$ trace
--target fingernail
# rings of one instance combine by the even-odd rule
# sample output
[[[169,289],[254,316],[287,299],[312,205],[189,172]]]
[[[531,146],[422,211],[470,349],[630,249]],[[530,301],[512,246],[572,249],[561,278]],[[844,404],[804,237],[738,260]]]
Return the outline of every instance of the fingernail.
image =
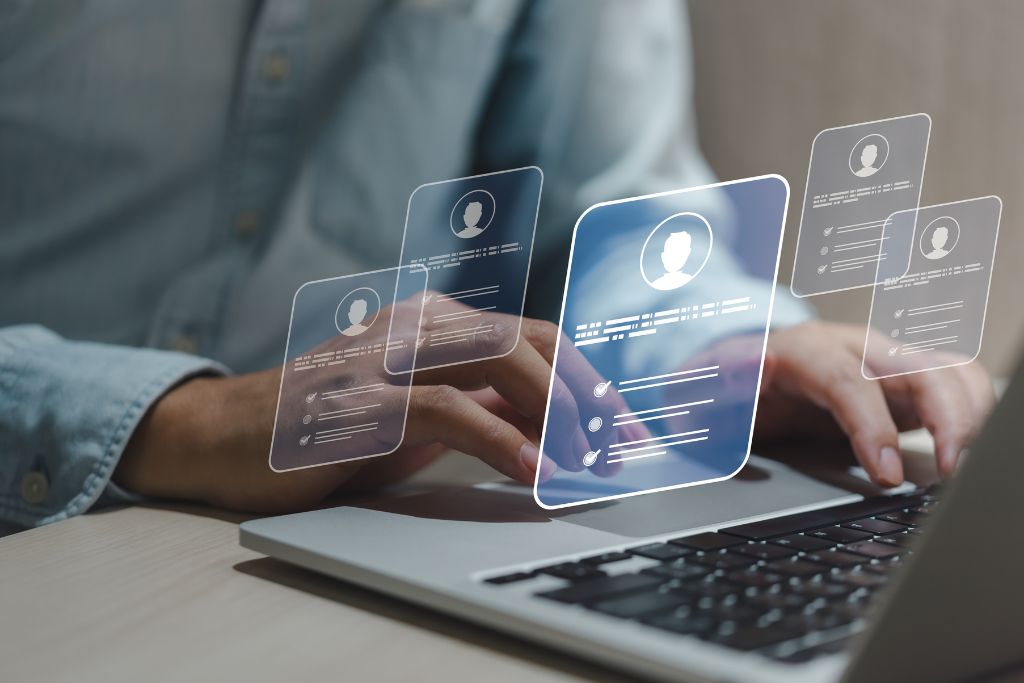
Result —
[[[556,474],[557,469],[553,461],[549,458],[541,457],[539,467],[540,471],[539,478],[540,482],[547,482]]]
[[[537,447],[530,442],[525,442],[522,446],[520,452],[520,457],[524,466],[528,469],[530,473],[535,475],[540,457],[540,453]]]
[[[899,484],[903,481],[902,461],[899,453],[894,447],[886,446],[881,449],[878,464],[878,475],[880,483],[887,486],[895,486]]]

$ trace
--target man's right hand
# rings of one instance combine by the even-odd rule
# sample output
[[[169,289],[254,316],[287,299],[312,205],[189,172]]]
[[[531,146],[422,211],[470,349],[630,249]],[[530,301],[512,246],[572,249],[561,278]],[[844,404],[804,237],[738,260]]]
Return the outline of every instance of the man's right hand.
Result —
[[[194,500],[221,507],[263,513],[278,513],[310,508],[341,489],[389,483],[417,471],[450,447],[476,457],[518,482],[533,483],[539,459],[537,443],[542,429],[557,332],[555,324],[523,318],[518,342],[512,352],[503,357],[415,373],[403,443],[398,451],[385,457],[280,473],[272,472],[267,463],[281,378],[281,368],[233,377],[191,379],[168,392],[151,408],[132,437],[113,477],[118,484],[146,496]],[[515,330],[517,320],[511,316],[494,316],[502,329]]]

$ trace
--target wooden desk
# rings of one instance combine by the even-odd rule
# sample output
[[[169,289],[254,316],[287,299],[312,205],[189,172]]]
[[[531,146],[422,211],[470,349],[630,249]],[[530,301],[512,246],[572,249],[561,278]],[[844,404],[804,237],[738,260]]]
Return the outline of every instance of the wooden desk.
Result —
[[[0,681],[39,681],[282,681],[286,680],[411,681],[415,682],[476,680],[541,683],[584,680],[623,681],[628,678],[514,639],[263,557],[238,546],[238,524],[244,517],[189,506],[131,507],[95,513],[0,539]],[[476,481],[489,474],[475,462],[455,455],[420,474],[418,480]]]

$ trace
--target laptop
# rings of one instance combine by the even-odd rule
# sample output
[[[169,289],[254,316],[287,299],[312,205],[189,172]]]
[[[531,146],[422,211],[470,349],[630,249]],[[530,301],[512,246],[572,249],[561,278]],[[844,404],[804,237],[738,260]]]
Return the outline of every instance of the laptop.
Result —
[[[1020,367],[954,481],[938,489],[901,488],[879,495],[864,482],[753,455],[738,477],[717,483],[551,512],[539,508],[526,488],[496,482],[402,493],[339,507],[246,522],[240,528],[241,545],[266,555],[496,629],[618,670],[656,680],[733,681],[960,681],[1024,662],[1020,633],[1024,617],[1024,544],[1020,543],[1019,483],[1024,477],[1024,460],[1015,450],[1024,438],[1024,365]]]

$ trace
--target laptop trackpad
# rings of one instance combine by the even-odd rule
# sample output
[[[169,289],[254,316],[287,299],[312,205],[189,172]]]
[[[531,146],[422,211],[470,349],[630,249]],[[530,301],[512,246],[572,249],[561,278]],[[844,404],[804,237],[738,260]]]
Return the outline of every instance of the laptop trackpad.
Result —
[[[785,463],[752,455],[742,472],[730,480],[705,485],[637,496],[576,508],[546,512],[536,507],[529,488],[504,483],[480,483],[474,488],[498,494],[506,506],[516,498],[521,498],[523,506],[554,520],[627,537],[641,538],[723,523],[796,507],[821,505],[858,495],[877,495],[879,490],[867,483],[858,471],[832,467],[812,474],[794,469]]]

